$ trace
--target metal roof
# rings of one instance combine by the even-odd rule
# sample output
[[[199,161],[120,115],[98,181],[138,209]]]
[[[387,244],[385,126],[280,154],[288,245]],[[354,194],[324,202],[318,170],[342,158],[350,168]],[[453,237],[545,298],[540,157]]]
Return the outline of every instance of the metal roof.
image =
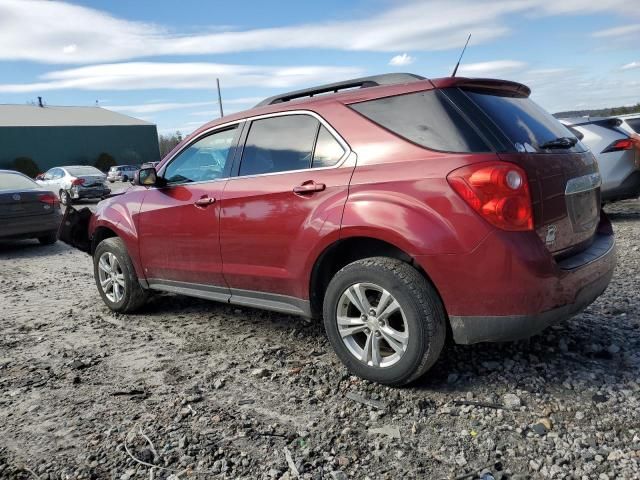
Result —
[[[155,124],[99,107],[67,106],[47,106],[6,104],[0,106],[0,127],[48,126],[52,127],[67,126],[119,126],[142,125],[153,125]]]

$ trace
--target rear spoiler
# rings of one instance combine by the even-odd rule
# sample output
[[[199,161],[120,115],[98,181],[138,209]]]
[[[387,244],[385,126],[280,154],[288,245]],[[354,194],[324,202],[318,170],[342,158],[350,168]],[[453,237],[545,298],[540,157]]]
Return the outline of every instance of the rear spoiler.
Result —
[[[436,88],[450,88],[454,87],[502,96],[506,96],[520,98],[525,98],[529,97],[531,92],[530,88],[523,84],[511,81],[496,79],[475,78],[453,77],[446,77],[433,80],[432,82]]]

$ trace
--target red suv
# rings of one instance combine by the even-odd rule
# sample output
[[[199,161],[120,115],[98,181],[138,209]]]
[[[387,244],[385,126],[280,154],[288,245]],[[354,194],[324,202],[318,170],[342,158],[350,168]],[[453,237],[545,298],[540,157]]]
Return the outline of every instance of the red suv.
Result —
[[[529,87],[503,80],[455,78],[427,79],[411,74],[389,74],[337,83],[271,97],[252,109],[206,124],[175,148],[156,168],[142,168],[128,193],[102,201],[90,221],[87,249],[93,254],[96,284],[105,303],[116,312],[130,312],[141,306],[152,291],[162,291],[311,317],[323,317],[327,335],[338,356],[355,375],[386,384],[404,384],[420,376],[436,362],[449,332],[455,342],[465,344],[530,337],[552,323],[574,315],[595,300],[607,287],[615,266],[615,244],[610,223],[600,209],[600,175],[593,155],[560,123],[529,99]]]

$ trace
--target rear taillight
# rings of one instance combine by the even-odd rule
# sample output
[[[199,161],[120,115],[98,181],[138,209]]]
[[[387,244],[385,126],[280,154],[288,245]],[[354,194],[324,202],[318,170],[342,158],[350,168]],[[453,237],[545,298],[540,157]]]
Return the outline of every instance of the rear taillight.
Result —
[[[501,229],[512,231],[526,231],[533,230],[533,218],[530,193],[527,178],[524,170],[514,164],[503,162],[484,163],[463,167],[453,171],[446,178],[452,187],[475,211],[492,224]]]
[[[622,138],[624,139],[619,139],[613,142],[600,153],[606,153],[619,151],[628,150],[634,148],[634,141],[629,138]]]
[[[76,178],[70,183],[73,185],[81,185],[85,183],[85,179],[83,178]]]
[[[51,206],[55,208],[59,205],[59,201],[57,196],[55,194],[51,193],[46,193],[42,194],[38,194],[38,200],[43,203]]]

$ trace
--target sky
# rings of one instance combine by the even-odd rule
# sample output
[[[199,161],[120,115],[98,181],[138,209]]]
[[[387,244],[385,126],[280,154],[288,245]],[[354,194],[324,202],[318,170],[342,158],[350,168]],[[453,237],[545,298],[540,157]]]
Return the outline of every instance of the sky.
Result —
[[[219,116],[215,78],[220,78],[225,114],[247,109],[269,96],[286,91],[362,76],[391,72],[410,72],[433,78],[450,75],[469,32],[472,36],[457,76],[501,78],[523,82],[532,88],[532,98],[551,112],[636,104],[640,101],[640,0],[392,0],[254,1],[138,0],[134,1],[82,0],[71,2],[31,0],[0,0],[0,103],[26,104],[42,96],[47,105],[96,105],[156,123],[161,134],[179,130],[185,134]]]

